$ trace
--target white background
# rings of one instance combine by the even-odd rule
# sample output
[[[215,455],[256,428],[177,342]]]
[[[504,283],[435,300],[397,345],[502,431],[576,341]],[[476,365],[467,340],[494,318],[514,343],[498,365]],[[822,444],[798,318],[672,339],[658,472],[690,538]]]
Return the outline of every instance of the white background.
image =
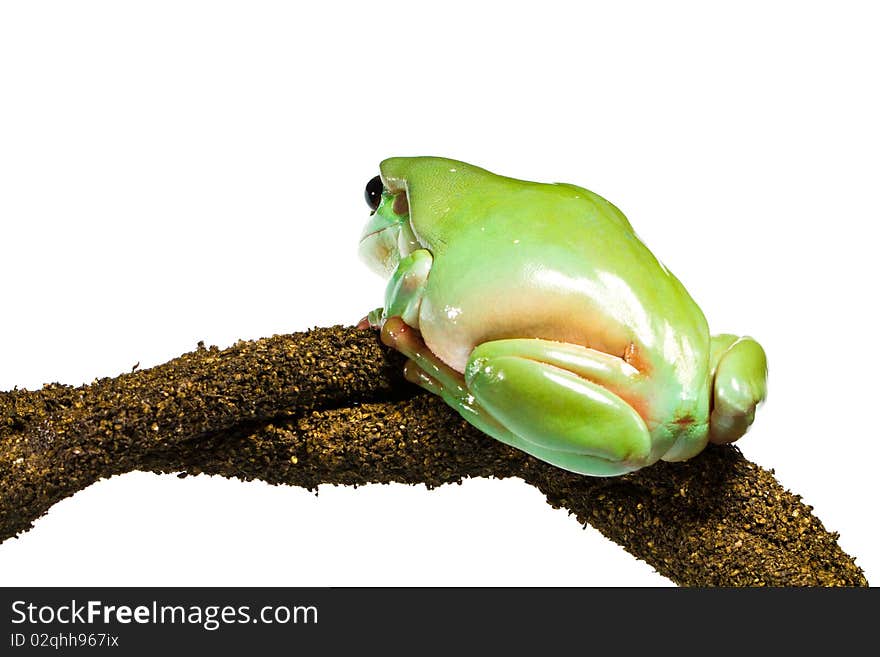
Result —
[[[739,2],[724,10],[708,3],[456,3],[5,2],[0,10],[0,390],[58,381],[74,385],[167,361],[203,341],[219,345],[320,325],[349,324],[380,303],[384,286],[356,257],[357,238],[368,213],[361,191],[383,157],[437,153],[519,178],[578,183],[606,196],[626,213],[644,241],[679,276],[705,311],[713,330],[754,334],[770,354],[770,398],[740,448],[807,501],[874,581],[880,579],[880,534],[877,529],[878,395],[877,237],[880,154],[877,18],[869,3]],[[400,485],[321,489],[319,497],[298,489],[207,477],[185,478],[135,473],[102,482],[57,505],[27,533],[0,546],[0,580],[3,584],[184,585],[669,585],[663,578],[517,481],[475,480],[433,491]]]

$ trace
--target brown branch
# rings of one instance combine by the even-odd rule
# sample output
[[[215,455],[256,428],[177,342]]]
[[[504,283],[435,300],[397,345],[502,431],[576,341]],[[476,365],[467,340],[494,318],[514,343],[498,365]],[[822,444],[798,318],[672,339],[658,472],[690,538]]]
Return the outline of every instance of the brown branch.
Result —
[[[53,384],[40,390],[0,393],[0,541],[25,530],[55,503],[102,478],[134,470],[213,474],[314,488],[323,483],[352,485],[379,482],[425,483],[429,488],[470,477],[518,477],[542,490],[553,507],[563,507],[681,585],[821,585],[866,586],[862,572],[800,499],[782,488],[769,472],[749,462],[733,447],[712,448],[684,464],[661,463],[623,478],[588,478],[561,471],[481,435],[435,397],[421,393],[401,379],[402,359],[379,343],[375,333],[336,326],[238,344],[226,350],[200,348],[161,366],[76,388]]]

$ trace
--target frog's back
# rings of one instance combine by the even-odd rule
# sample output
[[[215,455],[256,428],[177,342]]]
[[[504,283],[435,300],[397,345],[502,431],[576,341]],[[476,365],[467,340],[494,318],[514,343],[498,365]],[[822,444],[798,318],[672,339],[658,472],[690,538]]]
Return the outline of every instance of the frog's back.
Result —
[[[699,396],[707,378],[708,329],[704,316],[678,280],[658,261],[637,237],[622,212],[598,195],[573,185],[550,185],[524,182],[518,188],[488,189],[484,195],[469,195],[448,214],[448,224],[437,229],[427,247],[434,253],[434,260],[420,314],[423,336],[435,354],[461,372],[473,347],[493,339],[532,337],[578,344],[621,357],[659,379],[669,377],[694,388],[693,394]]]

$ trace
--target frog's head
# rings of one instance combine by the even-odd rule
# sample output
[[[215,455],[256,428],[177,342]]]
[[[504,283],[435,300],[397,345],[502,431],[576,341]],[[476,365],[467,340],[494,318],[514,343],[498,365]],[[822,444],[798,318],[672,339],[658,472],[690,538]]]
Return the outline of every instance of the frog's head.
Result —
[[[364,228],[360,239],[359,254],[372,270],[386,277],[391,275],[401,259],[405,257],[418,248],[419,244],[414,235],[409,220],[409,204],[406,189],[391,190],[380,176],[376,176],[367,183],[365,191],[365,199],[371,210],[370,218]]]
[[[417,249],[444,242],[444,226],[447,231],[457,214],[457,208],[478,190],[483,191],[495,181],[506,180],[485,170],[463,162],[444,158],[426,157],[393,157],[380,163],[380,174],[366,183],[365,198],[371,210],[370,218],[361,235],[359,250],[360,256],[374,271],[386,277],[391,275],[401,260]]]

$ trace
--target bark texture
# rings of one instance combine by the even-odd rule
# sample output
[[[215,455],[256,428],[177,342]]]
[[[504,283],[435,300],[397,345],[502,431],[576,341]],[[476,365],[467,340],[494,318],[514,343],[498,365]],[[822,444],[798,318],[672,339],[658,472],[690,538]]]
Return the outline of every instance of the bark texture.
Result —
[[[418,483],[433,487],[471,477],[518,477],[542,490],[551,506],[564,508],[676,583],[691,586],[867,586],[864,574],[798,496],[785,490],[768,471],[746,460],[734,446],[711,447],[693,460],[676,464],[661,463],[618,478],[589,478],[561,471],[480,434],[440,401],[402,379],[403,358],[380,344],[376,333],[338,326],[238,343],[226,350],[202,347],[158,367],[98,380],[81,388],[50,383],[37,391],[18,390],[0,393],[0,541],[25,531],[55,503],[104,477],[136,470],[194,475],[205,473],[314,488],[322,484],[358,485],[376,482]]]

